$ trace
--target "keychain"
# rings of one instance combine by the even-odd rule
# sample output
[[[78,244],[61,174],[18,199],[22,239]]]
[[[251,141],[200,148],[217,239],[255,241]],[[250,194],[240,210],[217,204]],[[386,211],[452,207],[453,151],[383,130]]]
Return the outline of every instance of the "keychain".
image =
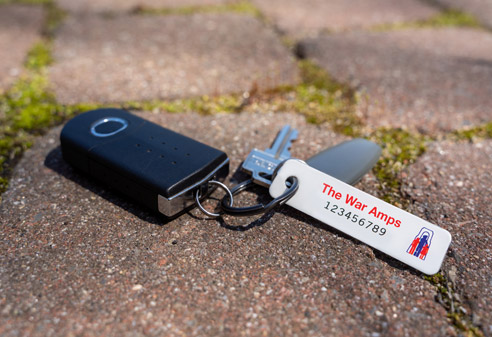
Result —
[[[288,125],[281,129],[271,147],[265,150],[253,149],[242,165],[242,170],[251,175],[251,179],[245,181],[230,189],[222,183],[229,173],[229,159],[224,152],[140,118],[120,109],[99,109],[84,113],[74,118],[65,125],[60,136],[63,158],[73,166],[171,219],[176,217],[196,206],[209,217],[219,217],[224,213],[237,216],[245,216],[264,213],[280,205],[287,204],[427,274],[434,274],[439,270],[451,241],[451,233],[353,187],[378,161],[381,151],[377,144],[363,139],[355,139],[328,149],[304,161],[291,158],[289,149],[299,133]],[[268,188],[272,199],[269,203],[235,208],[233,196],[256,184]],[[220,204],[221,213],[210,213],[200,204],[217,186],[227,192]]]

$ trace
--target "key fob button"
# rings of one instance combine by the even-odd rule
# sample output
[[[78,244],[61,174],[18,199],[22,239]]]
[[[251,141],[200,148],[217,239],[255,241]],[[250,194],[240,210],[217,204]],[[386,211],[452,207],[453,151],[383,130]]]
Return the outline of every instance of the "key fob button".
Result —
[[[92,125],[90,130],[92,135],[99,137],[106,137],[114,135],[122,131],[128,127],[128,122],[124,119],[116,117],[108,117],[101,119],[96,122]]]

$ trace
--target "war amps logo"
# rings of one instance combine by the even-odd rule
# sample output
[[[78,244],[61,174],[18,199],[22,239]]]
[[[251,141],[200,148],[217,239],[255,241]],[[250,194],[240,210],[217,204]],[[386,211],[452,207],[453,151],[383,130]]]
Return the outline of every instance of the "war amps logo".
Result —
[[[423,260],[425,260],[427,254],[431,245],[434,232],[426,227],[422,227],[418,234],[414,239],[408,248],[406,252]]]

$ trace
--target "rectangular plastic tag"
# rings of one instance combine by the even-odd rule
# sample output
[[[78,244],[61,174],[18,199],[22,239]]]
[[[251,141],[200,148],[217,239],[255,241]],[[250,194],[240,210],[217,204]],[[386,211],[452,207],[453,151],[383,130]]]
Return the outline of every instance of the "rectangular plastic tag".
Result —
[[[279,170],[270,187],[270,195],[275,198],[282,194],[286,188],[285,182],[289,177],[294,176],[299,180],[299,189],[287,204],[357,239],[418,270],[430,275],[438,272],[451,242],[451,236],[449,232],[420,218],[400,209],[311,167],[301,161],[292,159],[285,162]]]

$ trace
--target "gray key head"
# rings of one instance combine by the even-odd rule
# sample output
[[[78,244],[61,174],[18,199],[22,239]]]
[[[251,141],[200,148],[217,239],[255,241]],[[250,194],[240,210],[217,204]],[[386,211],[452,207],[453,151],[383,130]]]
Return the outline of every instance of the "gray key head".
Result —
[[[262,186],[268,187],[271,183],[271,177],[278,165],[285,160],[291,157],[289,150],[294,140],[297,139],[298,131],[286,124],[277,135],[271,147],[264,150],[253,149],[243,163],[241,167],[243,171],[251,175],[254,182]]]
[[[344,182],[353,185],[357,183],[366,173],[370,171],[377,162],[381,154],[381,147],[374,142],[363,139],[353,139],[322,151],[305,161],[308,165],[319,170]]]

